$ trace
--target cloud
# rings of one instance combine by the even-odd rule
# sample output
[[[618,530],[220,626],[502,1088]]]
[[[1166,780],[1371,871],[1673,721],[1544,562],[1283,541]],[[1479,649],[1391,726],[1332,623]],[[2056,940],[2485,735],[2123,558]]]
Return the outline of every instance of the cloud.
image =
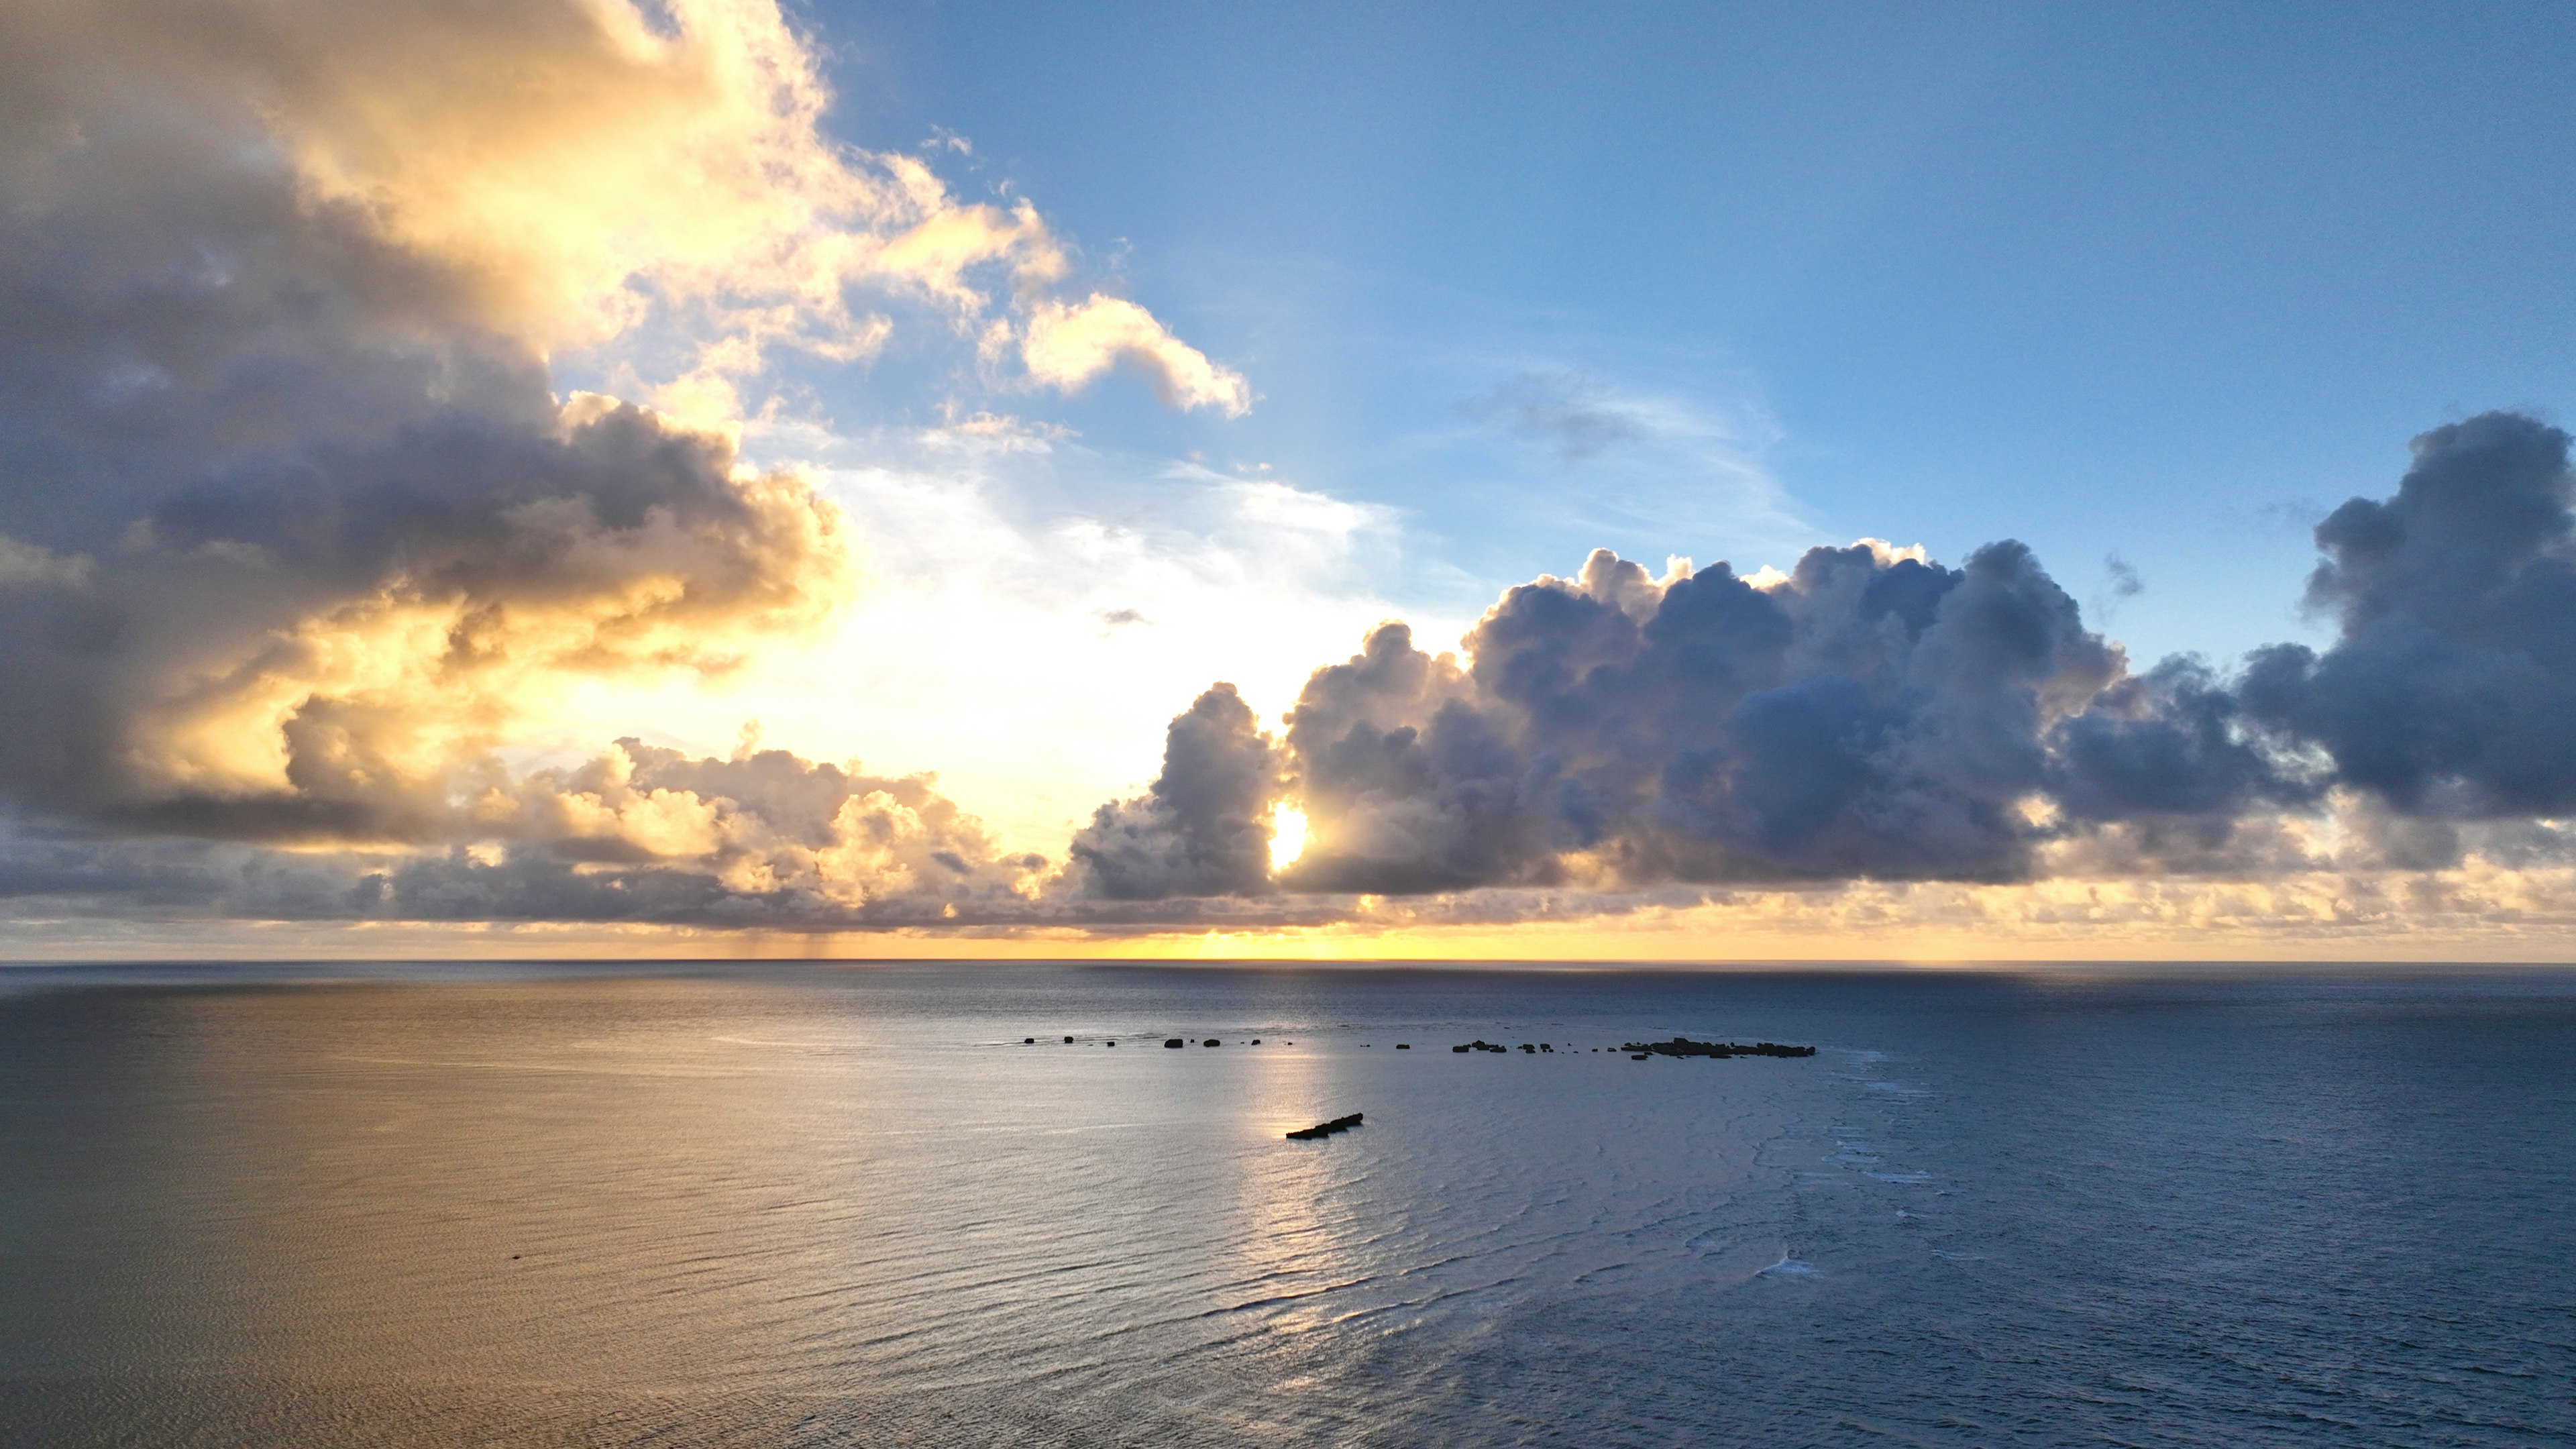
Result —
[[[1043,292],[1072,271],[1068,251],[1032,205],[961,202],[920,159],[841,146],[821,129],[830,98],[810,49],[770,0],[673,0],[650,8],[615,0],[463,8],[422,0],[348,6],[319,1],[30,0],[6,18],[14,190],[47,206],[124,213],[145,235],[190,230],[216,272],[251,261],[276,219],[243,230],[243,204],[288,205],[306,226],[366,238],[377,255],[343,258],[393,326],[477,326],[550,356],[616,342],[630,355],[649,344],[675,398],[721,397],[781,346],[844,362],[872,355],[891,330],[877,306],[914,294],[975,322],[998,308],[1065,312]],[[1226,378],[1132,303],[1116,304],[1130,332],[1155,334],[1183,384]],[[198,204],[151,206],[137,192],[185,177]]]
[[[2414,441],[2414,462],[2391,499],[2350,499],[2315,528],[2322,561],[2309,582],[2308,603],[2338,623],[2338,639],[2321,653],[2299,645],[2275,645],[2252,656],[2242,690],[2251,717],[2325,753],[2339,782],[2370,792],[2401,813],[2478,818],[2561,815],[2576,804],[2576,542],[2566,433],[2525,416],[2492,412],[2428,432]]]
[[[1360,657],[1316,672],[1289,718],[1287,742],[1310,840],[1290,879],[1313,888],[1377,892],[1870,876],[1992,879],[2021,876],[2040,833],[2021,808],[2046,783],[2046,732],[2119,674],[2118,652],[2081,627],[2075,607],[2018,544],[1991,545],[1955,571],[1864,546],[1811,550],[1780,584],[1759,589],[1724,566],[1660,580],[1602,550],[1576,579],[1545,578],[1509,591],[1462,642],[1467,659],[1422,654],[1399,625],[1380,630]]]
[[[1219,677],[1264,716],[1286,708],[1313,663],[1395,608],[1382,591],[1418,578],[1397,514],[1277,479],[1246,478],[1099,448],[1055,430],[987,422],[971,430],[886,428],[837,440],[790,427],[748,429],[746,447],[819,462],[818,486],[851,517],[866,581],[836,622],[817,635],[767,644],[719,689],[698,688],[687,676],[590,680],[565,714],[618,734],[648,720],[654,742],[719,754],[746,713],[759,713],[773,742],[828,759],[852,752],[899,771],[931,770],[1017,847],[1058,856],[1103,800],[1139,793],[1158,768],[1167,720]],[[567,734],[560,749],[594,747]]]
[[[183,839],[140,842],[22,825],[0,840],[0,898],[61,908],[255,919],[618,922],[786,929],[850,929],[1028,917],[1047,862],[998,850],[988,832],[921,777],[880,777],[771,750],[696,759],[627,738],[582,766],[490,781],[467,805],[477,841],[429,852],[303,852]]]
[[[1643,568],[1609,553],[1509,590],[1465,633],[1389,620],[1380,581],[1403,576],[1389,513],[1285,482],[1090,456],[1065,431],[994,416],[842,439],[784,422],[763,394],[787,354],[850,364],[912,337],[997,393],[1079,389],[1123,368],[1176,408],[1244,413],[1249,381],[1081,277],[1079,252],[1026,201],[958,197],[923,160],[834,143],[814,53],[768,0],[556,0],[475,8],[418,0],[25,0],[0,11],[0,893],[17,913],[274,920],[583,922],[804,931],[1337,929],[1720,916],[1841,930],[1906,918],[1964,931],[2260,927],[2266,910],[2321,930],[2553,915],[2576,853],[2559,821],[2576,803],[2576,530],[2563,432],[2499,413],[2426,433],[2393,498],[2347,502],[2321,524],[2309,604],[2337,625],[2329,647],[2273,646],[2235,667],[2184,657],[2136,672],[2022,545],[2004,541],[1949,565],[1872,542],[1807,552],[1790,572]],[[1755,456],[1768,428],[1533,370],[1467,407],[1586,470],[1589,538],[1758,526],[1807,536]],[[678,747],[783,670],[815,705],[795,751]],[[1307,816],[1305,853],[1274,871],[1269,838],[1277,806]],[[871,773],[810,742],[849,734],[900,768]],[[945,748],[968,753],[946,781],[920,772]]]
[[[2328,783],[2254,730],[2240,700],[2202,660],[2177,656],[2142,675],[2118,680],[2095,697],[2083,712],[2062,720],[2051,732],[2050,792],[2053,804],[2076,822],[2127,822],[2193,831],[2209,844],[2224,842],[2242,815],[2268,807],[2304,807],[2320,800]]]
[[[2098,624],[2106,628],[2116,617],[2122,605],[2143,593],[2146,587],[2144,580],[2135,567],[2115,553],[2105,555],[2103,560],[2104,582],[2092,597],[2092,614]]]
[[[456,799],[496,768],[489,753],[513,719],[545,703],[564,679],[586,673],[724,670],[760,636],[806,629],[835,610],[848,586],[847,530],[838,512],[790,474],[736,475],[729,443],[601,398],[578,398],[549,417],[501,418],[452,410],[371,445],[329,444],[175,483],[79,572],[0,592],[0,665],[19,687],[0,707],[0,776],[22,802],[160,829],[247,837],[430,839],[456,824]]]
[[[1174,896],[1255,895],[1269,889],[1272,806],[1278,786],[1272,744],[1232,685],[1220,683],[1207,691],[1169,727],[1162,769],[1144,796],[1100,807],[1090,825],[1075,836],[1069,848],[1084,892],[1115,900],[1159,900]]]
[[[918,159],[853,150],[826,137],[815,57],[768,0],[572,0],[480,8],[407,0],[353,7],[312,0],[32,0],[0,12],[0,663],[0,795],[20,807],[119,830],[376,848],[479,840],[479,802],[513,785],[518,734],[591,680],[720,679],[779,641],[812,636],[845,613],[860,586],[851,521],[796,461],[747,466],[738,448],[746,395],[782,347],[842,361],[867,357],[903,316],[967,349],[985,321],[1066,312],[1048,293],[1072,264],[1034,207],[960,202]],[[575,363],[651,406],[563,386]],[[1131,303],[1128,324],[1220,375]]]
[[[1552,444],[1562,464],[1570,466],[1595,458],[1615,445],[1645,438],[1653,429],[1639,410],[1611,400],[1603,390],[1581,374],[1526,372],[1496,386],[1491,392],[1458,405],[1467,416],[1480,419],[1502,419],[1517,436]]]
[[[1445,467],[1479,476],[1493,506],[1508,510],[1522,528],[1653,558],[1687,538],[1694,548],[1739,556],[1792,557],[1820,535],[1776,475],[1765,456],[1783,432],[1752,378],[1712,376],[1704,365],[1685,376],[1656,376],[1638,357],[1613,360],[1640,368],[1641,377],[1618,376],[1602,367],[1541,363],[1513,366],[1495,382],[1487,364],[1478,364],[1473,392],[1453,406],[1466,425],[1438,428],[1403,440],[1406,452],[1442,456]]]
[[[1278,794],[1307,820],[1305,853],[1272,880],[1239,879],[1223,890],[1466,899],[1569,890],[1608,903],[1671,887],[1784,883],[1851,891],[1864,882],[2016,883],[2186,877],[2256,881],[2342,871],[2362,894],[2390,895],[2389,872],[2564,868],[2569,844],[2556,824],[2576,790],[2576,525],[2564,433],[2519,415],[2490,414],[2425,434],[2393,499],[2350,501],[2320,525],[2310,606],[2337,616],[2341,637],[2321,654],[2288,644],[2257,651],[2234,676],[2185,655],[2136,674],[2019,543],[1989,544],[1954,569],[1874,542],[1808,552],[1791,573],[1738,577],[1728,566],[1662,576],[1598,550],[1576,578],[1545,577],[1509,591],[1462,640],[1458,654],[1426,654],[1402,622],[1379,626],[1357,656],[1312,673],[1279,740]],[[1119,894],[1210,889],[1141,871],[1120,879]],[[1269,802],[1246,795],[1236,807],[1248,819]]]
[[[1130,367],[1143,376],[1167,405],[1183,408],[1213,408],[1231,417],[1248,413],[1253,397],[1242,375],[1211,363],[1203,354],[1172,336],[1162,323],[1131,302],[1095,293],[1079,304],[1047,303],[1034,310],[1020,343],[1021,356],[1032,380],[1070,393],[1119,366]]]
[[[731,760],[693,758],[629,738],[577,770],[542,771],[474,802],[482,835],[505,846],[497,853],[465,847],[409,858],[357,881],[353,897],[362,909],[404,919],[643,921],[786,927],[951,920],[968,908],[1014,914],[1034,892],[1043,857],[1000,853],[986,830],[922,778],[884,778],[771,750],[747,751]]]

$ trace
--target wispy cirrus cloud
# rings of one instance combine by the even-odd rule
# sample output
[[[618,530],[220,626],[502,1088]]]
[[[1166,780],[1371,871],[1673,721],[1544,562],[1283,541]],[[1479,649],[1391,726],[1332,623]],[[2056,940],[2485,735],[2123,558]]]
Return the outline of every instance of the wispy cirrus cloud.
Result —
[[[1496,385],[1490,392],[1458,404],[1460,412],[1476,420],[1502,422],[1515,436],[1549,445],[1567,466],[1592,460],[1619,444],[1640,441],[1659,429],[1649,407],[1618,397],[1583,373],[1561,371],[1522,373]]]
[[[1508,498],[1514,516],[1557,533],[1642,554],[1657,547],[1715,548],[1738,557],[1788,558],[1818,538],[1818,529],[1778,479],[1767,457],[1783,435],[1780,424],[1750,385],[1714,396],[1704,387],[1656,387],[1593,368],[1536,360],[1506,361],[1502,375],[1452,405],[1460,426],[1412,439],[1414,450],[1475,459],[1497,501]]]

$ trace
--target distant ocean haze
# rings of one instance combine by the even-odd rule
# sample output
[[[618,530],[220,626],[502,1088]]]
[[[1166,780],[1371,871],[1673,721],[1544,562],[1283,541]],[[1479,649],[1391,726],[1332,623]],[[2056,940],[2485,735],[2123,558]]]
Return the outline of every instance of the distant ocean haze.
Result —
[[[52,969],[0,978],[0,1441],[12,1444],[1765,1443],[2532,1444],[2576,1440],[2576,1271],[2563,1227],[2576,1161],[2576,973],[1704,973],[986,965],[892,968],[377,968],[277,973]],[[1675,1037],[1817,1045],[1816,1058],[1631,1059],[1617,1045]],[[1363,1125],[1313,1142],[1283,1134],[1357,1112]],[[1556,1052],[1447,1052],[1470,1039]]]

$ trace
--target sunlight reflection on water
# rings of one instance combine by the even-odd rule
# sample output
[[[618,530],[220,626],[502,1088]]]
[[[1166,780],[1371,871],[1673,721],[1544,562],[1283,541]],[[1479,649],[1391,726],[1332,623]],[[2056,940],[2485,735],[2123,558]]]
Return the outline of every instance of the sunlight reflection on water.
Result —
[[[12,1443],[1659,1443],[1720,1428],[1746,1442],[1855,1442],[1895,1425],[2045,1423],[2183,1442],[2343,1442],[2313,1420],[2342,1413],[2352,1442],[2527,1440],[2566,1427],[2535,1386],[2569,1367],[2567,1255],[2546,1225],[2568,1173],[2576,1105],[2549,1068],[2576,1039],[2576,998],[2561,986],[2509,995],[2106,986],[2089,994],[2019,982],[998,968],[443,980],[219,989],[141,986],[0,996],[2,1317],[20,1328],[0,1361],[0,1438]],[[1604,1045],[1651,1031],[1818,1041],[1817,1060],[1633,1063],[1617,1052],[1450,1054],[1468,1036]],[[2350,1305],[2384,1296],[2412,1337],[2350,1361]],[[1281,1134],[1354,1110],[1366,1126],[1319,1142]],[[2443,1115],[2476,1112],[2480,1135],[2446,1135]],[[2438,1238],[2449,1273],[2407,1266]]]

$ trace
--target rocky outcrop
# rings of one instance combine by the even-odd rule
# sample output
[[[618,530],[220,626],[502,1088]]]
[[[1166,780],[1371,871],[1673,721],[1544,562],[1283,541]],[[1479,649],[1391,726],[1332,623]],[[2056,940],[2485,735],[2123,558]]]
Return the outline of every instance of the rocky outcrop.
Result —
[[[1794,1046],[1762,1041],[1751,1044],[1722,1042],[1701,1042],[1677,1036],[1669,1041],[1642,1043],[1624,1043],[1621,1049],[1642,1060],[1648,1056],[1724,1058],[1738,1056],[1759,1056],[1784,1058],[1811,1057],[1818,1053],[1814,1046]]]
[[[1363,1122],[1363,1114],[1355,1113],[1308,1128],[1289,1131],[1283,1135],[1290,1140],[1316,1140],[1360,1126]]]

